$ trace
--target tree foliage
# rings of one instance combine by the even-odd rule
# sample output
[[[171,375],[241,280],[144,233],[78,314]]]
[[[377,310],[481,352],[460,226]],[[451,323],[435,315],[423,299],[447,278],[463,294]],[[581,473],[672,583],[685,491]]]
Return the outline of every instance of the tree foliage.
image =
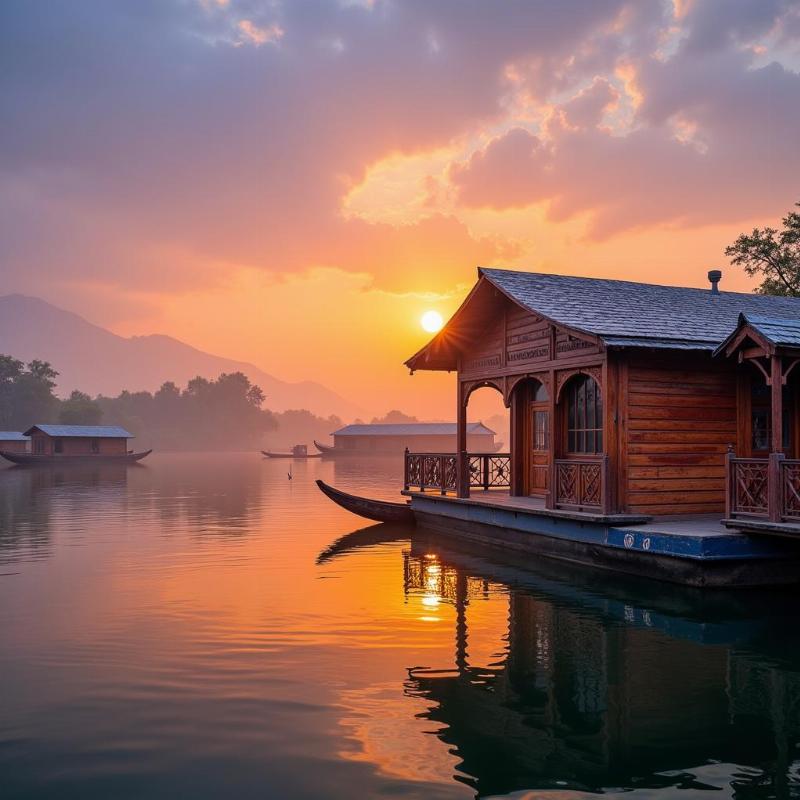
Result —
[[[58,373],[47,362],[34,360],[26,364],[19,360],[7,355],[0,355],[0,430],[24,430],[36,422],[45,423],[54,422],[58,417],[59,401],[53,391]]]
[[[99,425],[103,417],[103,410],[88,394],[75,390],[68,398],[60,403],[59,422],[63,424],[76,425]]]
[[[260,446],[263,435],[277,427],[274,415],[261,407],[265,398],[261,389],[251,383],[243,373],[223,373],[215,380],[197,377],[189,381],[185,389],[181,390],[172,382],[166,382],[154,393],[124,391],[116,398],[98,397],[97,402],[107,423],[121,425],[142,439],[144,443],[166,449],[218,450],[223,449],[254,449]]]
[[[726,248],[725,253],[734,265],[742,267],[750,277],[760,276],[763,280],[757,290],[761,294],[800,297],[800,212],[792,211],[782,221],[783,227],[780,231],[772,227],[756,228],[749,234],[741,234],[733,244]],[[800,202],[795,205],[800,209]]]

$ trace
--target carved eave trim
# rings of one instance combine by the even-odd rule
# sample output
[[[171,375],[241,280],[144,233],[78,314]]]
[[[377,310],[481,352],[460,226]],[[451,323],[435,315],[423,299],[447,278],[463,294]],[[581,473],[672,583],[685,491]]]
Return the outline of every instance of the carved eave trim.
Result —
[[[555,402],[560,403],[562,391],[568,381],[578,375],[588,375],[594,379],[603,395],[605,389],[603,382],[603,371],[601,365],[591,366],[556,371],[556,381]]]
[[[742,348],[742,345],[749,339],[757,345],[763,350],[763,354],[770,355],[774,354],[775,350],[775,345],[767,339],[757,330],[748,324],[745,324],[726,346],[724,351],[727,358]]]
[[[532,371],[521,374],[507,377],[507,392],[504,400],[507,407],[510,405],[513,393],[519,384],[526,381],[533,380],[543,385],[550,396],[552,393],[552,388],[549,371]]]

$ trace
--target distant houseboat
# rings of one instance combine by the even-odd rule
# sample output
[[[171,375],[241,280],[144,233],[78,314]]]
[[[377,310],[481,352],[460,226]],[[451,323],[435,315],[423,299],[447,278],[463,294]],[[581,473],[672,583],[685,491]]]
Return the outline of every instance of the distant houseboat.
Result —
[[[444,452],[455,453],[457,440],[457,423],[409,423],[407,424],[355,424],[346,426],[332,433],[335,444],[331,447],[314,442],[318,449],[325,455],[341,455],[402,454],[406,449],[424,452]],[[481,423],[474,423],[466,427],[467,446],[474,451],[491,453],[496,451],[495,432]]]
[[[7,431],[0,431],[0,451],[4,451],[14,453],[25,453],[30,451],[30,438],[21,432]]]
[[[136,453],[128,450],[128,440],[134,436],[119,426],[89,426],[40,424],[32,426],[23,434],[30,438],[30,452],[17,452],[6,449],[0,449],[0,455],[10,461],[20,464],[82,462],[103,460],[119,462],[140,460],[150,453],[150,450]]]
[[[407,453],[403,485],[417,524],[460,537],[563,559],[698,585],[749,585],[800,581],[800,368],[800,299],[719,291],[720,271],[709,272],[710,290],[491,269],[479,269],[477,283],[456,313],[432,341],[405,363],[412,370],[440,370],[457,372],[457,454]],[[467,405],[473,390],[488,386],[498,390],[511,414],[510,452],[489,457],[469,451]]]

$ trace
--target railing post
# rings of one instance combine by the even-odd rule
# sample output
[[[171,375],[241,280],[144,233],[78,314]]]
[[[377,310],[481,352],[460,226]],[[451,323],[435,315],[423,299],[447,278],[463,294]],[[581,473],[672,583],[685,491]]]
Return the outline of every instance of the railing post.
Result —
[[[611,483],[608,479],[608,472],[609,458],[608,454],[604,454],[601,458],[601,507],[604,514],[611,514]]]
[[[409,455],[409,449],[407,446],[404,450],[404,490],[407,491],[409,490],[409,476],[410,472]]]
[[[771,452],[769,456],[767,476],[768,482],[768,516],[770,521],[775,522],[780,522],[782,518],[782,487],[781,483],[782,473],[782,463],[786,456],[781,452]]]
[[[732,519],[734,514],[734,502],[733,497],[734,477],[733,473],[734,465],[733,460],[735,456],[734,451],[733,444],[728,444],[725,459],[725,519]]]
[[[457,459],[456,467],[457,497],[462,498],[468,498],[470,494],[469,457],[465,450],[459,450],[456,457]]]
[[[446,495],[446,463],[447,457],[444,455],[440,455],[439,459],[440,463],[439,469],[440,473],[440,483],[441,487],[440,492],[442,495]]]
[[[556,486],[557,484],[557,467],[556,460],[552,456],[548,465],[547,489],[544,500],[545,508],[549,510],[554,510],[557,506]]]
[[[488,491],[489,487],[489,455],[483,455],[482,460],[483,482],[483,487],[484,491]]]

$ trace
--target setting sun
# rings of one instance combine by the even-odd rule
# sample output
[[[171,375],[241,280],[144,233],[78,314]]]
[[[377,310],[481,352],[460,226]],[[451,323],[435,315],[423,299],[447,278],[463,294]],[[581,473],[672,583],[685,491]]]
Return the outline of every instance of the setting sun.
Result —
[[[440,313],[434,310],[429,310],[422,315],[420,322],[424,330],[433,333],[438,332],[443,326],[444,322]]]

